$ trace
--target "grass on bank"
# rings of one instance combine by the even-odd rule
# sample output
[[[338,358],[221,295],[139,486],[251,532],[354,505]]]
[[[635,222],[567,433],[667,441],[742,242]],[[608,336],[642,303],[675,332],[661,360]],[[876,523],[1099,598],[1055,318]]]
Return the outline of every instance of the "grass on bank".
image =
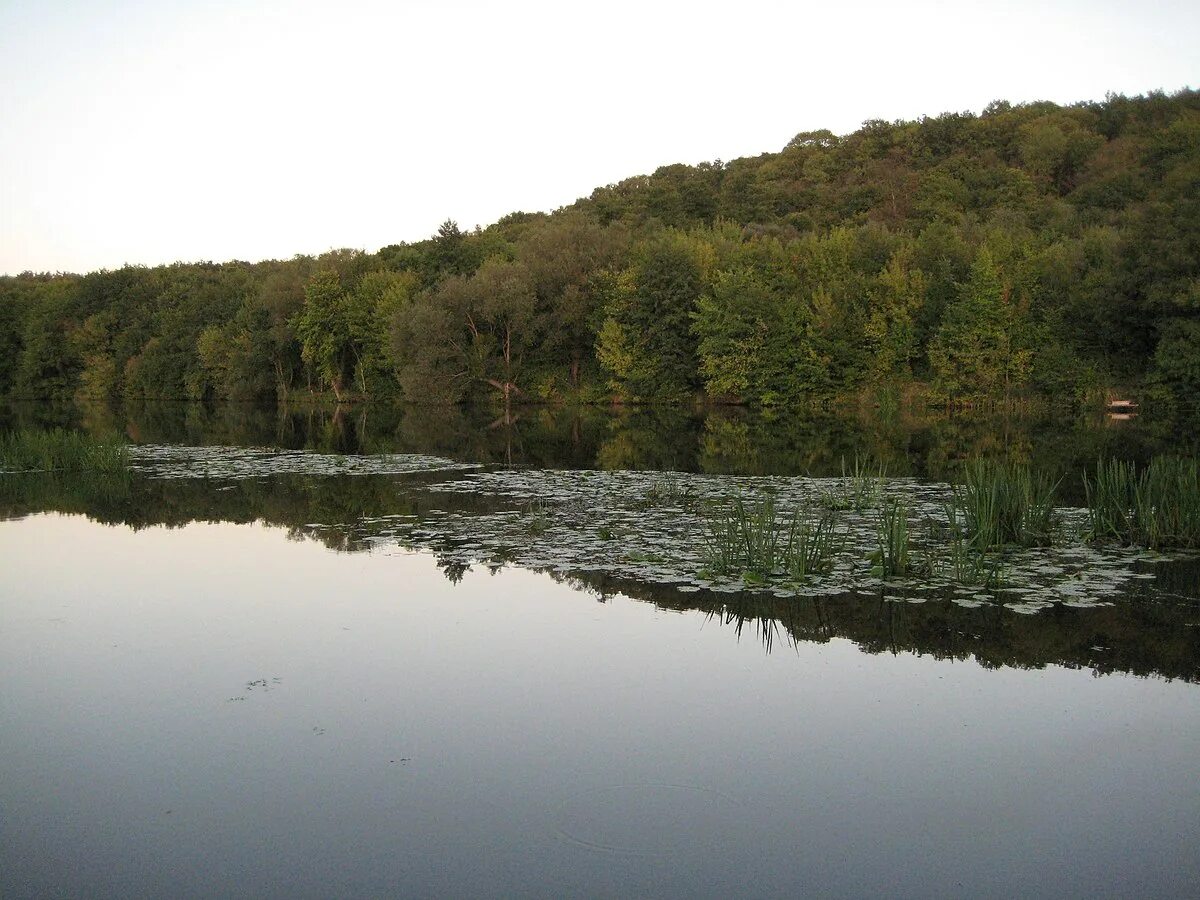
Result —
[[[126,445],[115,440],[95,438],[79,432],[57,428],[49,430],[24,429],[0,434],[0,471],[9,472],[51,471],[68,472],[86,471],[108,473],[125,472],[128,460],[128,451]]]

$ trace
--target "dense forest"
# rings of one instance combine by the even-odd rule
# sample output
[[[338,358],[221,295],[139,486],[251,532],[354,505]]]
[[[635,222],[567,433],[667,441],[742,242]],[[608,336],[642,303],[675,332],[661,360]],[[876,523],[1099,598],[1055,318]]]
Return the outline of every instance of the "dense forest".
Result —
[[[553,214],[514,212],[489,227],[466,232],[447,220],[430,239],[366,252],[346,250],[282,261],[174,264],[78,274],[26,274],[0,278],[0,394],[15,399],[350,399],[400,397],[415,401],[675,401],[696,396],[768,407],[873,390],[945,403],[1044,396],[1058,401],[1093,397],[1112,385],[1139,386],[1166,398],[1200,394],[1200,91],[1186,90],[1074,104],[994,102],[981,113],[951,113],[910,122],[869,121],[851,135],[801,132],[779,152],[725,162],[671,165],[603,188]]]

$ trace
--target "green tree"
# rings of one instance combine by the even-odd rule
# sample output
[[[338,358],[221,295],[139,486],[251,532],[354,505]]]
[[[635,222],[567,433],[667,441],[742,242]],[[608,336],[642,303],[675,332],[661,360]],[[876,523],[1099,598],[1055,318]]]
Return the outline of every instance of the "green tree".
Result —
[[[345,398],[345,388],[353,351],[350,317],[347,300],[337,273],[330,269],[322,269],[312,276],[306,287],[304,305],[293,326],[300,341],[302,358],[315,374],[320,385],[330,387],[339,403]]]
[[[1021,348],[1016,334],[1018,323],[1015,309],[1009,302],[1009,291],[989,252],[983,248],[977,256],[968,281],[962,287],[957,298],[945,311],[941,325],[929,348],[930,363],[939,391],[951,398],[966,398],[1007,393],[1022,386],[1028,373],[1031,352]]]
[[[678,232],[668,230],[638,249],[633,265],[624,272],[605,311],[606,315],[599,333],[597,351],[600,362],[610,374],[612,387],[620,395],[630,399],[679,399],[699,387],[695,337],[690,324],[704,286],[704,274],[709,255],[703,243]]]

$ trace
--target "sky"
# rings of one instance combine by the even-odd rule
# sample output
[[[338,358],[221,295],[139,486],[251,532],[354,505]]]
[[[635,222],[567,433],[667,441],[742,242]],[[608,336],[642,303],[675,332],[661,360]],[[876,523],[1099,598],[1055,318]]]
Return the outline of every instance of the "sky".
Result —
[[[947,111],[980,110],[992,100],[1070,102],[1200,85],[1200,2],[1070,2],[742,2],[426,2],[265,2],[0,0],[0,273],[88,270],[173,261],[282,258],[346,247],[367,250],[428,237],[449,217],[468,230],[516,210],[555,210],[600,186],[671,163],[726,159],[780,150],[795,133],[822,128],[846,134],[868,119],[911,119]]]

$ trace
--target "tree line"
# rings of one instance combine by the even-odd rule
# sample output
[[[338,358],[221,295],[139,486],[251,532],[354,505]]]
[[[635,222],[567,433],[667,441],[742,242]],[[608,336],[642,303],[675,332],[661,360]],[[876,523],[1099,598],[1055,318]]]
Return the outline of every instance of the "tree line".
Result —
[[[0,278],[0,393],[11,398],[176,399],[402,398],[422,402],[583,400],[673,401],[696,396],[769,407],[872,389],[919,392],[936,403],[1039,395],[1079,399],[1113,384],[1149,386],[1166,396],[1189,397],[1200,391],[1200,91],[1185,90],[1070,105],[992,103],[981,114],[953,113],[911,121],[870,121],[846,137],[823,131],[800,133],[779,152],[725,162],[670,166],[602,188],[553,214],[514,212],[489,227],[465,232],[449,219],[428,240],[385,247],[375,253],[345,250],[281,261],[173,264],[77,274],[25,274]]]

